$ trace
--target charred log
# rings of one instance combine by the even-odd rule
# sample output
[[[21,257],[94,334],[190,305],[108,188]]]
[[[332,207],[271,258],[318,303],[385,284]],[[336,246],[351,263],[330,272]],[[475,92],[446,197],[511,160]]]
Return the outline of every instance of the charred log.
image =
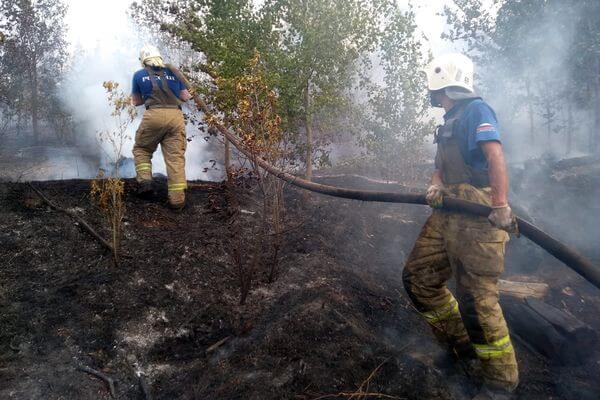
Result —
[[[527,301],[519,301],[512,298],[503,298],[501,301],[504,314],[512,334],[522,341],[526,342],[527,346],[556,364],[565,365],[581,365],[594,354],[590,350],[597,342],[597,337],[594,331],[579,320],[552,306],[536,299],[527,299]]]
[[[498,284],[498,288],[501,294],[523,299],[528,298],[543,298],[547,293],[550,286],[544,283],[523,282],[519,282],[504,280],[499,280]]]
[[[561,333],[569,339],[575,342],[579,348],[586,350],[595,348],[598,340],[596,332],[590,327],[575,317],[538,299],[528,298],[526,301],[527,305],[540,315]]]

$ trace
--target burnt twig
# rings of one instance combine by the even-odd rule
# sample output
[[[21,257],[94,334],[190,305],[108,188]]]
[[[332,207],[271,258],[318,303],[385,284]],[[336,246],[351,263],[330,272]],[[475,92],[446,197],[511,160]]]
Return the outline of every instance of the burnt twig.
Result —
[[[114,251],[112,245],[101,236],[84,220],[78,215],[74,212],[61,207],[57,205],[45,196],[40,190],[36,188],[30,183],[28,183],[28,186],[49,206],[53,209],[64,213],[74,219],[86,230],[101,243],[101,244],[112,252]]]
[[[355,399],[360,400],[369,398],[386,399],[402,400],[404,399],[399,397],[373,392],[364,392],[359,391],[355,392],[342,392],[335,394],[326,395],[315,398],[312,400],[317,400],[337,398],[345,398],[349,400],[353,400]]]
[[[89,367],[82,365],[78,365],[76,369],[94,376],[102,380],[107,383],[111,397],[116,399],[115,384],[115,379],[107,375],[100,371],[95,370]]]
[[[404,399],[399,397],[376,392],[371,392],[369,387],[370,387],[371,382],[374,378],[379,372],[383,366],[387,362],[387,358],[373,370],[366,379],[362,382],[357,390],[353,392],[340,392],[336,394],[330,394],[317,397],[312,400],[319,400],[333,398],[345,398],[349,400],[364,400],[368,398],[389,399],[393,399],[400,400]]]
[[[206,354],[208,354],[212,352],[224,344],[230,339],[232,338],[232,336],[228,336],[224,338],[215,343],[205,350]]]

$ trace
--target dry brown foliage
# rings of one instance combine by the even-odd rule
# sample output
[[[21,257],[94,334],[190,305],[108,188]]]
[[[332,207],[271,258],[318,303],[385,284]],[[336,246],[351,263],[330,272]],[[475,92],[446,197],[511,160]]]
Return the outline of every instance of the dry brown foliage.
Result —
[[[124,181],[118,178],[112,177],[107,178],[103,176],[102,170],[97,178],[92,180],[90,193],[93,201],[97,205],[104,215],[111,232],[111,241],[113,252],[114,263],[118,265],[119,259],[118,255],[122,236],[122,224],[125,213],[125,204],[123,199],[124,191]]]
[[[228,183],[231,187],[231,196],[235,196],[236,190],[241,185],[246,185],[250,182],[253,189],[257,189],[260,205],[256,227],[250,236],[242,237],[235,223],[231,224],[232,233],[231,256],[236,268],[240,289],[240,304],[244,303],[252,285],[255,274],[260,270],[264,271],[269,283],[275,280],[279,272],[279,256],[285,224],[285,207],[283,193],[284,182],[270,175],[259,167],[257,160],[261,158],[285,170],[286,156],[284,136],[281,126],[281,118],[277,112],[278,96],[268,85],[258,52],[249,64],[247,74],[227,82],[217,78],[216,81],[234,88],[235,102],[231,112],[222,117],[232,127],[241,139],[245,147],[252,153],[251,157],[245,158],[240,157],[237,167],[228,169]],[[221,120],[215,114],[206,116],[206,121],[210,126]],[[230,207],[239,207],[239,201],[230,198]],[[239,218],[239,210],[233,213],[235,218]]]

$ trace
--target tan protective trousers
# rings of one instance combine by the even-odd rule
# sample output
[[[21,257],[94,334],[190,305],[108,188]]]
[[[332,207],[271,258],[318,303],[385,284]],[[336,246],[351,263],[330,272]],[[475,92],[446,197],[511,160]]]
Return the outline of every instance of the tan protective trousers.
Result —
[[[187,143],[185,129],[185,123],[181,109],[155,108],[147,110],[144,114],[142,121],[136,133],[135,142],[133,152],[136,169],[136,178],[138,182],[152,181],[152,156],[160,143],[166,167],[168,180],[168,190],[169,202],[175,205],[185,203],[185,191],[187,184],[185,173],[185,152]]]
[[[489,386],[512,390],[518,385],[518,368],[508,329],[499,304],[498,280],[504,269],[504,251],[508,236],[506,232],[492,227],[485,217],[472,216],[438,210],[434,211],[422,229],[403,271],[403,279],[406,291],[417,309],[436,332],[436,336],[444,338],[452,346],[471,343],[481,361],[484,382]],[[479,189],[467,184],[447,185],[452,196],[490,206],[491,202],[490,188]],[[446,286],[454,272],[457,284],[456,299]]]

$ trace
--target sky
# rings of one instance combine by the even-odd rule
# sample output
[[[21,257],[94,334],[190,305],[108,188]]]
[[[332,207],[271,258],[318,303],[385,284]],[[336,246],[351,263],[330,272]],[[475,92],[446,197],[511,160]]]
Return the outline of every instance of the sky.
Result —
[[[125,0],[104,0],[100,1],[78,0],[65,1],[68,7],[66,22],[69,27],[68,40],[74,46],[80,46],[85,49],[90,49],[98,47],[110,49],[110,47],[122,42],[123,34],[126,34],[130,28],[127,15],[128,8],[133,1]]]

